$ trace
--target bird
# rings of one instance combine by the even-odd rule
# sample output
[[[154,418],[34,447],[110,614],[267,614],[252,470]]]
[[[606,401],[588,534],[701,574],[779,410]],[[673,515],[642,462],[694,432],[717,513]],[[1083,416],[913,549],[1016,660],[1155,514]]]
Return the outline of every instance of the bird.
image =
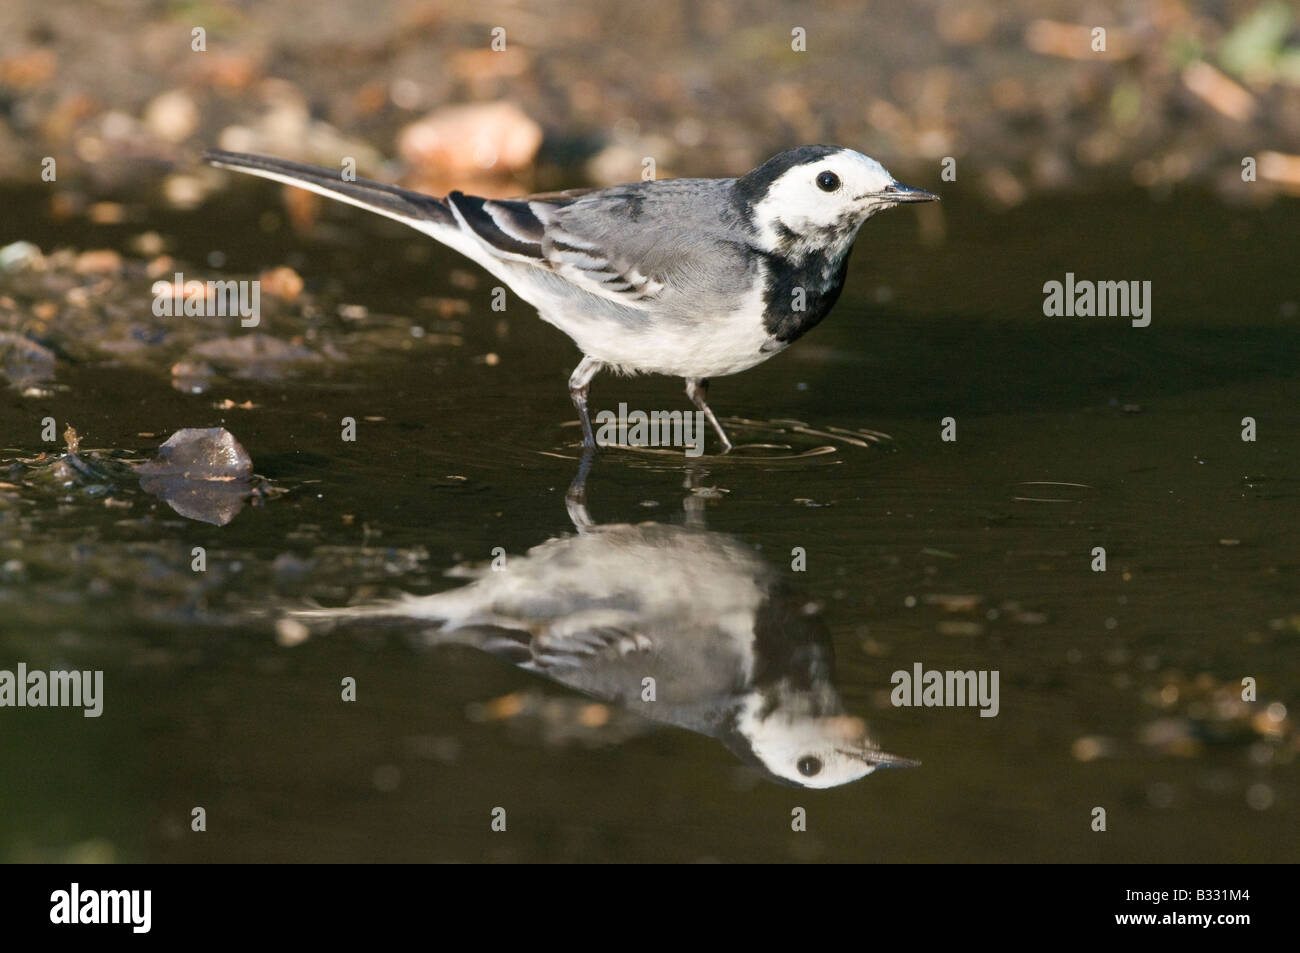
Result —
[[[658,374],[685,379],[687,397],[709,422],[727,453],[734,447],[707,401],[709,381],[749,369],[781,352],[825,318],[841,295],[851,250],[861,225],[878,212],[903,204],[938,200],[934,193],[900,184],[877,160],[842,146],[805,145],[782,152],[740,177],[656,179],[622,185],[492,199],[452,191],[441,199],[337,171],[273,157],[213,150],[204,155],[209,164],[305,189],[407,224],[476,262],[572,339],[584,355],[567,382],[587,449],[596,446],[588,411],[589,384],[599,371]]]
[[[649,720],[716,739],[769,780],[795,787],[825,789],[855,782],[880,768],[911,767],[917,763],[879,750],[862,719],[846,713],[833,681],[833,648],[829,631],[815,607],[790,587],[741,540],[694,523],[594,523],[586,514],[585,502],[571,490],[567,502],[577,533],[552,537],[499,565],[458,565],[446,574],[468,582],[440,593],[334,608],[290,609],[287,615],[308,626],[390,621],[416,625],[428,646],[469,646],[550,681],[633,712]]]

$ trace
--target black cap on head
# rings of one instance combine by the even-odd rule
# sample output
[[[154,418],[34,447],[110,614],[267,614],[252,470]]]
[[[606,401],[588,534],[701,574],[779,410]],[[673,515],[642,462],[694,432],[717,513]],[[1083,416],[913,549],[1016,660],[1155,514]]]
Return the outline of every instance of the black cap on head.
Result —
[[[819,160],[829,155],[842,151],[839,147],[824,145],[803,146],[780,153],[737,180],[735,186],[738,197],[751,206],[761,201],[774,181],[792,168]]]

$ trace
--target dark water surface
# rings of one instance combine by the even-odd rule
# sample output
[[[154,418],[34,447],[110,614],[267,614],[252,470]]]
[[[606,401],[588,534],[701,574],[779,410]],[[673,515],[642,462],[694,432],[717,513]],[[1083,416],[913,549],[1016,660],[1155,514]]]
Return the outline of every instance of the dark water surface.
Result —
[[[580,458],[565,382],[579,355],[521,302],[492,313],[488,278],[420,237],[348,209],[330,209],[307,235],[258,223],[278,192],[250,187],[189,216],[169,213],[133,227],[53,227],[35,196],[7,195],[4,240],[119,248],[146,226],[160,230],[194,277],[221,277],[201,263],[217,248],[234,277],[290,261],[324,300],[366,305],[373,325],[429,328],[402,347],[349,355],[317,372],[259,381],[220,379],[206,395],[181,394],[166,373],[108,361],[60,361],[52,397],[0,397],[0,445],[11,484],[0,511],[0,665],[104,670],[103,717],[52,709],[0,710],[0,857],[138,860],[486,860],[1285,861],[1297,856],[1297,686],[1300,674],[1300,403],[1297,398],[1300,205],[1230,210],[1197,193],[1155,202],[1141,192],[1041,201],[997,214],[951,190],[928,222],[906,208],[870,221],[859,238],[844,299],[819,328],[759,369],[714,383],[710,401],[741,442],[786,445],[697,460],[625,450],[601,453],[585,486],[596,524],[683,524],[690,508],[720,547],[740,543],[819,611],[835,654],[837,696],[884,750],[923,762],[825,791],[772,784],[715,739],[605,706],[469,647],[422,645],[412,629],[374,622],[275,636],[282,611],[464,586],[444,572],[574,533],[564,498]],[[219,527],[185,519],[136,489],[33,477],[41,417],[75,425],[87,457],[148,453],[178,428],[227,426],[278,492]],[[1042,285],[1069,272],[1081,278],[1152,281],[1153,322],[1042,316]],[[890,705],[891,673],[925,668],[1000,672],[1000,713]],[[687,409],[678,380],[597,377],[592,408]],[[439,318],[421,296],[466,298],[469,313]],[[448,282],[453,266],[479,275],[472,291]],[[189,571],[193,546],[207,548],[207,573]],[[192,807],[206,808],[207,832],[190,832]],[[340,679],[356,678],[357,701],[340,701]],[[358,440],[339,439],[343,416],[358,420]],[[1240,701],[1244,677],[1258,680],[1258,701]],[[507,808],[507,832],[489,829],[496,806]],[[1093,808],[1106,808],[1107,832],[1091,831]],[[807,809],[807,832],[790,830],[795,807]],[[1242,441],[1242,417],[1256,419],[1258,440]],[[943,417],[956,419],[956,442],[940,440]],[[1091,571],[1095,546],[1106,548],[1107,571]],[[807,551],[806,572],[790,570],[795,547]],[[222,398],[256,408],[215,410]]]

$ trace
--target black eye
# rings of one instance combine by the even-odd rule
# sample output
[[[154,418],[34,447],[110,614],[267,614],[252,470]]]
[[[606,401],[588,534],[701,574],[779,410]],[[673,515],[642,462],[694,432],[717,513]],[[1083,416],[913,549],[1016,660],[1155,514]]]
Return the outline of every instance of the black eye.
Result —
[[[828,192],[836,191],[840,186],[840,179],[835,173],[828,171],[823,171],[816,177],[816,183],[821,190]]]
[[[821,760],[815,757],[808,756],[801,759],[797,762],[797,767],[800,773],[807,777],[812,777],[819,773],[822,769],[823,765]],[[825,176],[831,173],[824,173]]]

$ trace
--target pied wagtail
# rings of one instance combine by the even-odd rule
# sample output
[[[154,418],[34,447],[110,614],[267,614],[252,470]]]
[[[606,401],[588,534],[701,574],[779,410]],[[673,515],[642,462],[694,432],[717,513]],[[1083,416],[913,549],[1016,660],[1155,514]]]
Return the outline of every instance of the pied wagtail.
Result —
[[[875,213],[902,203],[937,200],[930,192],[901,185],[874,159],[845,148],[813,144],[783,152],[740,178],[662,180],[494,200],[452,191],[444,200],[363,179],[348,181],[339,172],[280,159],[220,151],[207,153],[209,163],[316,192],[405,223],[471,258],[538,310],[541,317],[569,335],[585,355],[568,381],[587,447],[595,444],[587,409],[588,384],[601,369],[685,377],[687,395],[709,420],[728,451],[732,445],[706,401],[708,379],[747,370],[779,352],[827,316],[842,290],[853,240],[862,224]]]

